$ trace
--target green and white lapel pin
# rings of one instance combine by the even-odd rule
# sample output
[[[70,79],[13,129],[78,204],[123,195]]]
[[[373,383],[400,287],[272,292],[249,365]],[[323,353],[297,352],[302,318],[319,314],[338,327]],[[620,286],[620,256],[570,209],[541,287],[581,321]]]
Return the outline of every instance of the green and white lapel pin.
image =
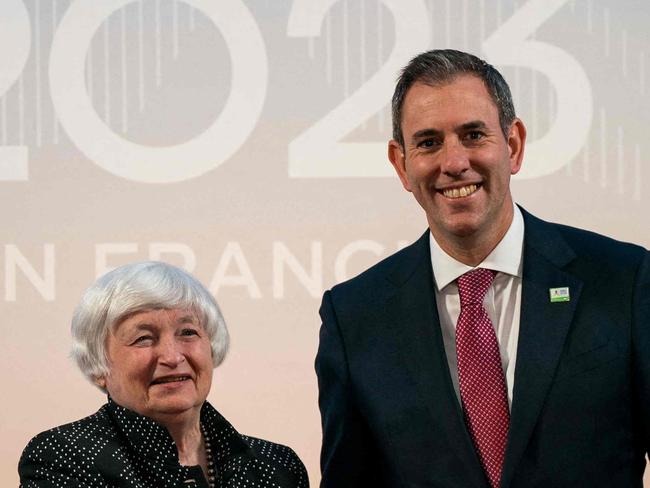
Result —
[[[557,288],[549,288],[549,295],[551,303],[562,302],[566,302],[570,301],[570,294],[569,287],[559,287]]]

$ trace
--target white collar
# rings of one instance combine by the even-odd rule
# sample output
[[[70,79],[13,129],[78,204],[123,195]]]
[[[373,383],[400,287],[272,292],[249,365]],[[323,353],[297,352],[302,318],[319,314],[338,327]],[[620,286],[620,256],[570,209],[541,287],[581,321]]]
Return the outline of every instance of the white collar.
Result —
[[[508,230],[501,240],[492,251],[476,268],[486,268],[518,277],[522,277],[522,260],[524,236],[524,221],[521,212],[517,206],[513,205],[514,209],[512,221]],[[431,260],[436,286],[439,291],[454,281],[463,274],[475,268],[462,263],[447,254],[438,244],[430,231],[430,246]]]

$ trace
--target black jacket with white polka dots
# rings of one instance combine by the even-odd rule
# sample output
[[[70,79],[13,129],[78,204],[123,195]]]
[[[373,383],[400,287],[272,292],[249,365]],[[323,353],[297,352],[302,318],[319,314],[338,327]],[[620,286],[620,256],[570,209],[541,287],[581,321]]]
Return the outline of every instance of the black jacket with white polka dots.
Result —
[[[33,438],[26,447],[19,462],[21,488],[95,487],[136,488],[209,488],[200,466],[180,466],[175,445],[166,428],[149,418],[142,416],[120,406],[110,400],[94,414],[81,420],[46,431]],[[206,401],[201,409],[201,422],[212,447],[213,463],[217,470],[216,487],[223,488],[253,487],[258,488],[309,488],[305,467],[292,449],[284,446],[240,434]]]

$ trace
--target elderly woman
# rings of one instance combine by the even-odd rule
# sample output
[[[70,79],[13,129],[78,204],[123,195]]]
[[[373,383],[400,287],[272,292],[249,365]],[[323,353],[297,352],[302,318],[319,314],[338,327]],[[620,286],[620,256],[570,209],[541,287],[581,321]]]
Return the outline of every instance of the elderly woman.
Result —
[[[193,277],[181,269],[159,262],[129,264],[106,274],[85,292],[72,320],[73,356],[83,373],[108,395],[108,402],[93,415],[39,434],[25,448],[18,467],[22,487],[289,487],[309,487],[304,465],[290,448],[239,434],[206,400],[211,387],[213,369],[222,362],[228,348],[228,333],[217,303],[206,289]]]

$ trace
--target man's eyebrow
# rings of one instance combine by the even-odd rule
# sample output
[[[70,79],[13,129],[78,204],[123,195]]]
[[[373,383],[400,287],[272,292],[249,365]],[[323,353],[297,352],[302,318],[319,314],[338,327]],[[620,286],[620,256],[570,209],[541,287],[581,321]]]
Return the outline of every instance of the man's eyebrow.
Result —
[[[412,136],[412,141],[416,141],[423,138],[430,137],[439,137],[443,135],[443,132],[439,130],[431,128],[427,128],[415,132]],[[457,131],[464,131],[480,129],[486,129],[487,125],[484,121],[480,120],[474,120],[465,123],[458,126]]]
[[[459,126],[459,130],[463,131],[479,129],[486,129],[487,127],[486,123],[480,120],[475,120],[463,124]]]
[[[430,128],[426,128],[428,129],[423,129],[414,133],[412,136],[412,140],[414,141],[425,137],[436,137],[442,135],[442,132],[438,130]]]

